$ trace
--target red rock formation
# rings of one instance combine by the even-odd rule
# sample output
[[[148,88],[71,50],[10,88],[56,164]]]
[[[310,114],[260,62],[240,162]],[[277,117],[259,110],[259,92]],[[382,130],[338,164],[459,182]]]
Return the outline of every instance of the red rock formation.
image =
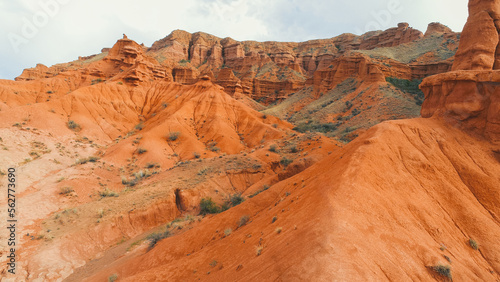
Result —
[[[500,0],[469,0],[469,17],[464,29],[453,67],[454,71],[433,76],[424,80],[420,87],[425,94],[425,101],[422,107],[422,117],[429,117],[434,116],[443,118],[449,122],[476,134],[483,136],[496,143],[500,143],[500,86],[500,72],[497,68],[496,63],[500,58],[496,53],[499,46],[499,34],[496,26],[500,21]]]
[[[350,54],[350,50],[369,49],[386,46],[395,46],[409,42],[422,37],[420,32],[408,27],[408,24],[401,24],[397,27],[381,32],[370,32],[361,36],[345,34],[329,39],[312,40],[300,43],[286,42],[262,42],[249,41],[239,42],[230,38],[222,39],[202,32],[192,33],[176,30],[166,37],[156,42],[148,49],[126,38],[119,40],[114,47],[98,55],[83,57],[76,63],[61,64],[48,68],[40,66],[36,68],[26,70],[16,80],[29,80],[52,77],[64,71],[78,71],[75,76],[86,77],[82,82],[90,84],[96,80],[120,79],[135,85],[141,81],[164,79],[192,85],[200,74],[211,72],[217,76],[223,66],[232,70],[236,80],[221,82],[228,93],[233,94],[236,84],[240,83],[244,94],[266,103],[285,98],[292,93],[296,92],[306,85],[306,80],[319,82],[318,78],[333,75],[324,73],[328,67],[336,65],[339,58]],[[389,62],[393,69],[380,64],[376,67],[386,75],[406,78],[420,78],[448,70],[448,62],[440,62],[430,53],[428,62],[423,58],[407,67],[395,62]],[[443,32],[447,35],[448,30],[437,24],[430,24],[429,33]],[[325,86],[334,87],[335,83],[323,83],[323,91]],[[349,72],[351,75],[364,77],[364,74]]]
[[[37,64],[35,68],[31,68],[23,70],[23,73],[19,76],[14,79],[17,81],[27,81],[39,79],[52,77],[58,74],[60,72],[55,68],[49,68],[46,66],[42,64]],[[62,69],[59,70],[62,71]]]
[[[423,33],[410,27],[408,23],[399,23],[397,28],[392,28],[385,31],[377,35],[373,36],[369,38],[365,41],[360,44],[359,49],[364,50],[368,50],[381,47],[391,47],[410,42],[417,40],[423,37]]]
[[[422,117],[430,117],[434,116],[443,118],[450,122],[478,135],[484,136],[496,143],[500,143],[500,71],[456,71],[430,77],[423,82],[420,87],[425,94],[425,100],[422,107]]]
[[[427,37],[433,35],[437,35],[451,33],[453,32],[450,28],[442,24],[437,22],[434,22],[429,24],[427,29],[424,35],[424,37]]]
[[[396,27],[385,31],[371,32],[361,36],[356,36],[352,34],[343,34],[335,38],[315,40],[298,43],[277,42],[271,41],[262,43],[253,41],[239,42],[230,38],[223,39],[203,33],[196,33],[192,34],[178,30],[173,32],[165,38],[154,43],[149,50],[158,58],[163,59],[162,64],[174,67],[182,60],[191,62],[185,67],[192,68],[199,68],[200,72],[212,71],[215,75],[223,65],[233,70],[234,74],[241,82],[245,93],[266,103],[283,98],[303,87],[307,78],[312,78],[317,70],[321,70],[333,64],[336,59],[352,50],[397,46],[401,44],[408,43],[423,37],[422,33],[409,27],[405,22]],[[420,62],[404,72],[404,77],[413,78],[419,78],[449,70],[446,62],[433,62],[428,65],[424,62]],[[285,69],[290,69],[294,71],[292,76],[285,75],[279,79],[272,74],[265,79],[261,77],[263,68],[270,62],[274,62],[271,72],[278,73]],[[446,34],[451,31],[437,24],[431,24],[429,28],[429,34]],[[224,86],[231,94],[238,81],[234,80],[232,86],[224,82]],[[393,71],[386,71],[381,67],[384,73],[398,73]],[[410,74],[414,68],[416,74]]]
[[[221,67],[224,63],[224,61],[222,53],[223,48],[221,47],[223,46],[218,43],[214,45],[210,51],[210,55],[207,60],[208,60],[208,62],[209,66],[216,69]]]
[[[172,73],[173,81],[183,84],[185,84],[189,85],[194,83],[197,81],[197,77],[198,75],[197,71],[190,68],[184,67],[177,67],[172,70]]]
[[[154,59],[144,53],[144,47],[129,39],[125,38],[120,40],[112,47],[107,56],[100,61],[90,65],[88,69],[95,69],[100,70],[99,76],[104,78],[123,79],[123,80],[137,85],[138,82],[148,81],[150,79],[171,80],[171,76],[166,67],[162,66]]]
[[[241,90],[241,81],[236,77],[231,69],[227,68],[222,68],[218,74],[217,78],[216,83],[221,86],[224,87],[225,92],[229,94],[234,97],[234,96],[236,90],[238,84],[239,86],[239,90]]]
[[[369,57],[361,54],[353,54],[355,55],[341,57],[332,62],[329,66],[317,70],[314,74],[312,81],[309,81],[309,85],[314,85],[315,89],[318,93],[327,91],[333,88],[338,84],[348,78],[353,77],[372,82],[385,82],[385,77],[379,66],[373,62]]]
[[[485,70],[500,69],[500,3],[496,0],[471,0],[469,3],[469,16],[461,37],[459,48],[455,57],[455,62],[453,66],[453,70]]]

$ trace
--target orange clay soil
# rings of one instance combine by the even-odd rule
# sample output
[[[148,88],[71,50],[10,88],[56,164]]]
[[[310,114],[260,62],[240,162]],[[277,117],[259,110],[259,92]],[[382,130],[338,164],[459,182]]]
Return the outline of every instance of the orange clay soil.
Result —
[[[499,247],[500,168],[497,149],[485,141],[476,139],[435,119],[415,119],[411,120],[385,122],[374,127],[353,142],[298,175],[274,185],[268,190],[221,214],[206,218],[197,226],[183,233],[160,241],[155,248],[149,251],[143,249],[129,259],[110,264],[86,281],[103,281],[115,273],[124,281],[201,281],[324,280],[428,280],[440,277],[430,268],[439,264],[450,265],[454,281],[494,281],[500,278]],[[479,243],[479,250],[474,250],[469,244],[469,238]],[[246,225],[239,226],[240,219],[247,214],[249,221]],[[233,231],[224,233],[229,227]]]

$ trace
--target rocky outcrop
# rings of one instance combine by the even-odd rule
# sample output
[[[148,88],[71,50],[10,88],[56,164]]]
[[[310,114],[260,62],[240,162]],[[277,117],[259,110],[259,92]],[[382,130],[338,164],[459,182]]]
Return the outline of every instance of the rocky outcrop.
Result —
[[[455,62],[453,66],[453,70],[487,70],[500,69],[500,2],[497,0],[471,0],[469,3],[469,16],[461,37],[459,48],[455,57]]]
[[[423,117],[438,117],[475,134],[483,136],[495,143],[500,143],[500,70],[497,70],[497,62],[500,58],[498,54],[499,34],[496,26],[500,27],[500,0],[469,0],[469,17],[464,29],[453,67],[454,71],[433,76],[424,80],[420,87],[426,96],[422,108],[421,113]]]
[[[174,81],[179,83],[188,85],[193,84],[197,82],[197,75],[196,71],[190,68],[182,67],[177,67],[172,70],[172,76]]]
[[[104,71],[99,75],[107,79],[111,78],[117,80],[122,80],[137,85],[141,82],[152,80],[172,80],[171,72],[167,70],[167,67],[161,65],[153,58],[145,54],[145,48],[134,41],[129,39],[124,36],[124,38],[117,41],[117,42],[110,50],[107,56],[101,61],[90,65],[90,68],[98,69]]]
[[[359,49],[366,50],[382,47],[391,47],[421,39],[423,36],[422,32],[417,30],[410,27],[408,23],[399,23],[397,28],[391,28],[377,35],[373,36],[369,38],[365,41],[360,44]]]
[[[224,87],[225,92],[229,94],[234,97],[235,92],[236,90],[236,86],[239,85],[239,90],[241,90],[241,81],[235,76],[233,71],[231,69],[227,68],[223,68],[218,74],[216,83],[221,86]]]
[[[35,68],[31,68],[23,70],[23,73],[19,76],[14,79],[17,81],[27,81],[40,79],[52,77],[58,74],[61,70],[58,71],[57,68],[49,68],[46,66],[42,64],[37,64]]]
[[[354,54],[356,55],[342,57],[334,61],[327,67],[320,68],[314,73],[312,81],[308,81],[308,84],[312,84],[317,92],[324,92],[335,87],[338,84],[348,78],[352,77],[356,77],[362,80],[374,82],[385,82],[385,77],[379,66],[374,63],[366,56],[359,54]]]
[[[451,33],[453,32],[450,28],[438,22],[434,22],[429,24],[427,29],[424,35],[424,37],[427,37],[433,35],[437,35]]]
[[[425,100],[423,104],[421,113],[422,117],[438,117],[443,118],[449,122],[475,134],[483,136],[495,143],[500,143],[500,71],[456,71],[434,76],[427,79],[420,86],[425,95]]]

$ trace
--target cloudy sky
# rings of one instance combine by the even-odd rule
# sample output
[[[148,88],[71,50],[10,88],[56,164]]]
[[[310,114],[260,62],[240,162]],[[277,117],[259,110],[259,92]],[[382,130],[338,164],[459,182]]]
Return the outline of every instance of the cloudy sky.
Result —
[[[280,41],[301,41],[320,38],[330,38],[346,32],[357,34],[376,29],[385,29],[395,26],[400,22],[407,22],[412,26],[424,32],[429,22],[441,22],[456,31],[461,31],[467,16],[467,0],[276,0],[184,0],[180,1],[162,0],[85,0],[0,0],[0,79],[12,79],[20,74],[24,68],[34,67],[38,62],[49,66],[57,63],[71,61],[83,56],[99,53],[102,47],[110,47],[125,33],[131,39],[149,46],[155,41],[168,35],[172,30],[181,29],[191,32],[202,31],[221,37],[231,37],[237,40]]]

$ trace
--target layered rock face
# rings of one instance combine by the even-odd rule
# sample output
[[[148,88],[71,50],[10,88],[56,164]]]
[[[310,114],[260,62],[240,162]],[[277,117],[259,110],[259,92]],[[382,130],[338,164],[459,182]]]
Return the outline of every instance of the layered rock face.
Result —
[[[384,47],[389,48],[411,43],[424,38],[423,33],[410,27],[408,23],[400,23],[397,27],[382,31],[369,32],[361,36],[345,34],[329,39],[312,40],[298,43],[292,42],[266,42],[244,41],[240,42],[230,38],[222,39],[212,35],[200,32],[192,34],[181,30],[176,30],[166,37],[154,43],[147,53],[158,60],[163,65],[170,66],[173,70],[173,80],[185,84],[191,84],[201,75],[213,76],[215,82],[223,86],[227,94],[234,95],[237,85],[241,85],[244,94],[265,104],[284,99],[303,88],[313,86],[318,93],[331,89],[344,79],[352,76],[373,81],[383,81],[385,76],[392,76],[407,79],[421,79],[427,76],[451,70],[452,60],[437,60],[430,54],[429,59],[424,56],[417,62],[401,63],[394,60],[382,63],[380,58],[366,56],[362,58],[352,51],[361,50],[372,50]],[[426,36],[443,36],[445,41],[455,39],[457,35],[444,25],[434,23],[429,26]],[[178,75],[187,73],[187,68],[192,70],[189,75]],[[182,70],[177,69],[180,63]]]
[[[435,116],[444,118],[451,123],[474,133],[485,137],[495,143],[500,143],[500,67],[498,63],[500,59],[499,40],[500,18],[500,0],[470,0],[469,5],[469,17],[464,29],[453,67],[454,71],[430,77],[424,80],[420,87],[426,96],[421,113],[423,117],[430,117]]]
[[[388,61],[384,58],[369,55],[360,60],[357,50],[374,50],[412,44],[424,38],[423,33],[412,28],[406,23],[401,23],[397,27],[382,31],[370,32],[360,36],[344,34],[328,39],[311,40],[304,42],[275,42],[237,41],[230,38],[221,38],[201,32],[191,34],[181,30],[176,30],[166,37],[157,41],[148,49],[125,37],[117,42],[113,48],[104,48],[101,54],[84,57],[80,57],[77,61],[57,65],[49,68],[41,65],[24,71],[16,80],[23,81],[54,77],[63,72],[76,71],[75,77],[89,77],[82,80],[86,83],[98,80],[119,79],[136,86],[140,81],[158,80],[171,80],[183,84],[194,84],[202,75],[208,75],[218,84],[222,85],[228,94],[234,95],[237,84],[241,86],[243,94],[264,104],[285,99],[305,87],[314,86],[317,93],[329,90],[344,79],[350,77],[364,78],[369,73],[408,79],[417,79],[450,70],[452,61],[436,57],[432,50],[428,50],[429,54],[420,54],[414,62]],[[435,23],[429,26],[426,37],[434,36],[441,46],[447,40],[456,40],[457,34],[442,25]],[[457,47],[451,46],[449,52],[454,53]],[[380,75],[373,81],[384,80]],[[365,70],[365,65],[369,65],[369,70]]]

